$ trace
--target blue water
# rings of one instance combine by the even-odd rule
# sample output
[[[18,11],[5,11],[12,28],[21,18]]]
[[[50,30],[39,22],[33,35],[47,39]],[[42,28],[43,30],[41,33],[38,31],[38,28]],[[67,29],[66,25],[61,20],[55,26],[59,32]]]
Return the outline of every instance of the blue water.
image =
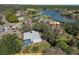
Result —
[[[53,19],[52,20],[60,22],[71,23],[75,23],[77,21],[74,19],[69,19],[65,17],[61,16],[60,17],[60,13],[54,11],[46,10],[41,12],[43,13],[41,14],[49,16]]]

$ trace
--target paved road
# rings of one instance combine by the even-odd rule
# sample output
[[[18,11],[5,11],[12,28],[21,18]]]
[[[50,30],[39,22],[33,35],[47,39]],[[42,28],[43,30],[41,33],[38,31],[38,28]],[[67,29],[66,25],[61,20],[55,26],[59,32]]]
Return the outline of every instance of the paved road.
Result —
[[[18,35],[22,33],[18,30],[15,30],[16,31],[14,32],[15,31],[11,29],[8,29],[10,30],[0,32],[0,36],[2,36],[9,33],[10,34],[17,33],[15,34],[19,34]],[[6,21],[4,15],[2,20],[6,23],[5,24],[0,26],[0,28],[10,27],[11,26],[16,26],[16,24],[14,23],[10,23]]]

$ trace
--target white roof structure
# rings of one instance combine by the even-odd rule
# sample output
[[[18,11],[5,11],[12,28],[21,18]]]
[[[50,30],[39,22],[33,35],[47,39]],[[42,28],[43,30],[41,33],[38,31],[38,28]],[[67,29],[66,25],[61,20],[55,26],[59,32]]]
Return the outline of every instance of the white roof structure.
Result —
[[[41,38],[39,33],[35,31],[30,31],[32,32],[26,32],[23,34],[23,38],[24,40],[31,39],[29,40],[33,41],[33,43],[37,42],[41,42],[42,39]]]
[[[18,17],[19,22],[20,21],[25,20],[25,18],[23,17]]]

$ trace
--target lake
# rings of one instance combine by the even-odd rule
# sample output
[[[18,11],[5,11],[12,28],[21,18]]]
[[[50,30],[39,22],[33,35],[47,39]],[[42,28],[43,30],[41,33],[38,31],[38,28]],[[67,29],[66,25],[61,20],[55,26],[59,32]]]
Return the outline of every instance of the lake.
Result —
[[[49,10],[45,10],[41,12],[43,13],[41,14],[46,15],[52,18],[52,20],[59,22],[71,23],[75,23],[77,21],[74,19],[69,19],[63,16],[62,15],[61,17],[59,12],[56,12],[52,10],[51,11]]]

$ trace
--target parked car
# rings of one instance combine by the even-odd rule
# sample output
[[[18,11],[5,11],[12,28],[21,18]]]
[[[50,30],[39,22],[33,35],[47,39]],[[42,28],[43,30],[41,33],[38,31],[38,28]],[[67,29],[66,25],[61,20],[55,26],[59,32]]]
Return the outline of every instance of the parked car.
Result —
[[[11,28],[9,27],[4,27],[5,31],[9,30]]]
[[[13,26],[12,29],[13,30],[17,29],[17,26]]]

